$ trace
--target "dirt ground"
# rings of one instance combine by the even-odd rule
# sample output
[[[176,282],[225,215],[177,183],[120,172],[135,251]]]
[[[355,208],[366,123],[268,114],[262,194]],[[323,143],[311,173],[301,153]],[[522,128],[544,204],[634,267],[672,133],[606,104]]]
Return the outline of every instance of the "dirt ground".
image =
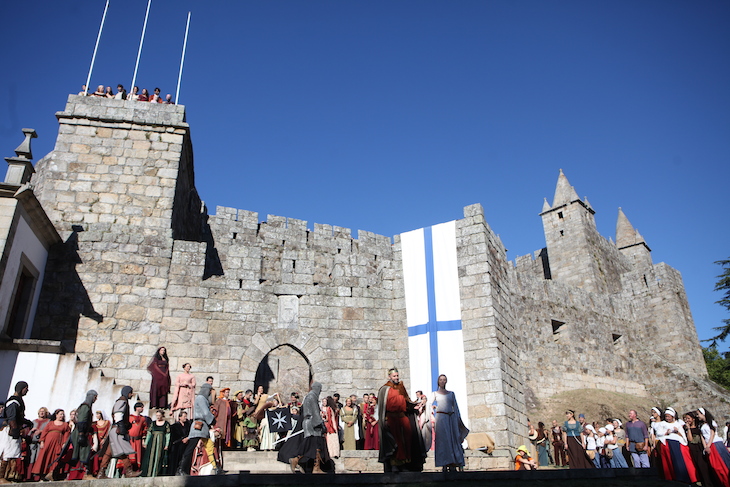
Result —
[[[628,421],[628,411],[633,408],[638,412],[639,420],[648,421],[650,407],[657,406],[669,406],[659,404],[650,398],[615,392],[611,392],[595,389],[581,389],[557,394],[544,400],[537,401],[537,407],[528,411],[528,417],[536,427],[539,420],[549,426],[554,419],[561,423],[566,420],[565,411],[569,409],[576,411],[576,416],[581,413],[585,414],[588,423],[595,421],[602,423],[608,418],[619,418],[623,422]]]

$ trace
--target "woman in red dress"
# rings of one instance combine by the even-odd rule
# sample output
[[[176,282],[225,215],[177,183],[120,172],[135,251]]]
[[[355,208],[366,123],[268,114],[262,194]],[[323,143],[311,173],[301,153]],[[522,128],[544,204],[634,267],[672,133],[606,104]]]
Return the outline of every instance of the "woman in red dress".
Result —
[[[33,479],[37,482],[60,467],[56,461],[60,454],[64,443],[70,433],[70,427],[65,421],[65,414],[63,410],[59,409],[52,414],[53,419],[44,429],[40,439],[40,447],[37,459],[32,468]]]
[[[374,394],[370,394],[369,397],[368,404],[363,404],[364,409],[365,437],[364,450],[379,450],[380,447],[379,442],[378,419],[375,413],[375,409],[377,404],[377,399]]]
[[[158,408],[165,409],[169,408],[168,397],[170,390],[171,381],[169,373],[169,361],[165,347],[159,347],[147,368],[151,374],[152,378],[150,389],[150,400],[149,409]]]
[[[96,411],[96,421],[92,427],[93,432],[92,449],[94,452],[91,464],[92,475],[95,476],[98,474],[100,464],[105,450],[108,446],[106,442],[110,428],[110,421],[105,419],[104,418],[102,411]]]

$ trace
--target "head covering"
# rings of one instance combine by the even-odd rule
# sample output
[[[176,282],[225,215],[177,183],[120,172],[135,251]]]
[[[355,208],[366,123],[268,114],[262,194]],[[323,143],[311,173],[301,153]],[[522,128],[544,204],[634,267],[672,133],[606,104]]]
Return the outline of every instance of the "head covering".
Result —
[[[521,445],[517,448],[517,452],[523,451],[521,452],[530,453],[525,445]]]
[[[212,388],[212,385],[206,382],[200,386],[198,394],[207,398],[209,398],[210,393]]]
[[[130,386],[125,386],[122,388],[121,395],[125,397],[126,397],[131,393],[133,392],[133,388]]]
[[[608,430],[604,427],[600,427],[598,431],[603,434],[605,435],[607,431]]]
[[[659,415],[661,415],[661,413],[660,409],[656,407],[652,407],[651,411],[655,412]]]
[[[613,418],[615,419],[612,421],[616,421],[618,423],[619,427],[620,428],[621,428],[623,424],[621,420],[617,418]]]
[[[608,424],[605,426],[605,430],[612,432],[614,431],[614,426],[612,424]]]
[[[87,391],[85,400],[82,402],[89,405],[93,404],[93,403],[98,396],[97,390],[96,392],[94,389]]]
[[[219,393],[218,398],[220,399],[224,398],[224,394],[226,391],[230,391],[230,388],[225,387],[227,388],[222,388]]]
[[[311,391],[316,393],[316,394],[318,397],[321,393],[322,386],[321,383],[317,382],[313,382],[311,387]]]
[[[235,392],[234,397],[236,397],[240,394],[244,393],[244,391],[243,390],[239,390]]]
[[[585,415],[582,413],[578,415],[578,418],[585,418]]]
[[[15,391],[16,393],[20,393],[21,391],[27,387],[28,387],[28,383],[24,381],[20,381],[16,383],[15,387]]]
[[[594,427],[592,425],[588,424],[584,427],[594,433],[596,433],[596,431]]]
[[[668,414],[675,418],[676,418],[676,411],[672,408],[667,408],[664,413],[666,415]]]
[[[702,414],[702,415],[706,415],[706,412],[704,408],[701,407],[696,410]]]

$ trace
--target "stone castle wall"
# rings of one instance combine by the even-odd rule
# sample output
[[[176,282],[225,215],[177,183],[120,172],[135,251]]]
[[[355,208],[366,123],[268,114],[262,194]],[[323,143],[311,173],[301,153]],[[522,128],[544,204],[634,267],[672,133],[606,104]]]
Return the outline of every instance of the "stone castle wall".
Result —
[[[183,107],[71,96],[64,112],[59,112],[59,137],[54,151],[38,163],[34,182],[39,199],[65,241],[52,250],[35,325],[37,337],[62,340],[66,348],[112,377],[145,393],[150,383],[146,366],[158,346],[167,346],[173,376],[188,361],[197,376],[214,375],[216,383],[245,390],[270,371],[269,358],[290,368],[298,363],[324,385],[324,393],[374,392],[384,381],[387,367],[398,366],[408,384],[408,350],[400,241],[360,230],[355,238],[349,229],[269,215],[264,222],[253,212],[220,206],[209,216],[195,190],[192,143]],[[471,430],[490,432],[500,446],[524,443],[526,412],[532,401],[586,385],[642,395],[658,393],[647,376],[645,356],[633,347],[659,336],[667,339],[652,351],[652,360],[681,368],[703,390],[706,372],[679,273],[663,264],[639,268],[614,245],[598,235],[589,205],[576,200],[544,214],[547,248],[509,263],[500,238],[489,228],[480,205],[468,206],[456,224],[458,263]],[[668,357],[680,343],[685,349]]]

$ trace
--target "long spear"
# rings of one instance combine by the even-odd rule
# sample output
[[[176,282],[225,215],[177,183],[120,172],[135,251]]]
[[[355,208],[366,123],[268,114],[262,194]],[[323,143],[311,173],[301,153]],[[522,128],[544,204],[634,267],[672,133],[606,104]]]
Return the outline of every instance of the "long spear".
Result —
[[[130,87],[130,92],[132,92],[135,85],[142,48],[146,30],[151,3],[151,0],[148,0],[148,4],[144,21],[142,33],[139,46],[132,83]]]
[[[92,57],[91,63],[86,82],[84,94],[88,94],[88,90],[97,51],[105,20],[109,4],[109,0],[107,0],[103,14],[94,49]]]
[[[191,12],[188,12],[184,41],[179,72],[178,80],[176,90],[175,104],[178,104],[180,88],[182,72],[183,69],[184,59],[186,51],[186,47],[188,36],[190,20],[191,16]]]

